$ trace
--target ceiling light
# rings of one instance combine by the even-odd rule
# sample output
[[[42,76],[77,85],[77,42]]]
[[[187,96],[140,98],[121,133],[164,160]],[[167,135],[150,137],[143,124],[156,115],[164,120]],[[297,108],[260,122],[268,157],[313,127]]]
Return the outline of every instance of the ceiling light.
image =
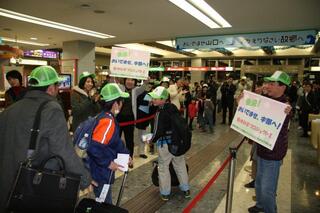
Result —
[[[232,27],[219,13],[206,2],[203,0],[187,0],[191,3],[208,16],[222,27],[224,28],[228,27]]]
[[[22,44],[26,44],[38,46],[49,46],[50,44],[36,42],[21,40],[14,39],[10,38],[2,37],[3,42],[4,41],[18,43]]]
[[[109,38],[113,38],[114,36],[97,32],[89,30],[68,25],[39,18],[19,13],[13,11],[7,10],[0,8],[0,16],[2,16],[14,19],[31,23],[49,27],[53,28],[67,31],[81,34],[99,38],[104,39]]]
[[[32,40],[39,40],[37,38],[33,37],[29,38]]]
[[[176,48],[175,41],[176,40],[167,40],[163,41],[157,41],[155,42],[161,44],[171,47]]]
[[[206,25],[210,28],[219,28],[221,27],[207,16],[200,11],[188,2],[184,0],[168,0],[171,2],[194,17]]]

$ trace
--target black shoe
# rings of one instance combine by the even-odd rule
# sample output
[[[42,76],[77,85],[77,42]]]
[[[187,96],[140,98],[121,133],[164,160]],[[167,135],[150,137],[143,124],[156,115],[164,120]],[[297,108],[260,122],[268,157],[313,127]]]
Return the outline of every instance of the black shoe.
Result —
[[[140,154],[139,157],[142,158],[147,159],[148,157],[148,156],[144,154]]]
[[[252,180],[252,181],[244,185],[246,188],[255,188],[255,180]]]
[[[255,213],[264,212],[263,209],[256,206],[255,206],[248,208],[248,211],[251,213]]]
[[[168,201],[170,199],[170,195],[164,195],[160,194],[160,198],[164,201]]]
[[[190,192],[190,190],[186,190],[188,191],[182,191],[184,192],[184,196],[187,200],[188,199],[191,197]]]

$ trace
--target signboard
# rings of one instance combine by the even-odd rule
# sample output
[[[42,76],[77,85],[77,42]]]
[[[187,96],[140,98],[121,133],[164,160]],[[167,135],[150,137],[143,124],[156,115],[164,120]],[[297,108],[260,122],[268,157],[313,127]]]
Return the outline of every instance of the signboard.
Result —
[[[286,46],[307,45],[314,44],[316,39],[317,31],[315,30],[306,30],[302,31],[275,32],[266,33],[244,34],[213,36],[190,37],[186,37],[176,38],[176,50],[193,49],[210,49],[232,47],[239,47],[274,46]]]
[[[241,68],[241,72],[248,73],[273,73],[278,70],[284,70],[288,73],[298,73],[299,71],[303,71],[304,69],[303,65],[242,65]]]
[[[231,125],[231,128],[235,130],[263,146],[271,150],[272,150],[274,146],[285,119],[286,115],[284,111],[287,106],[286,104],[282,103],[266,97],[244,90],[244,97],[240,101],[236,112]]]
[[[150,53],[145,51],[135,50],[124,48],[112,47],[111,57],[110,64],[110,76],[117,77],[127,78],[142,79],[144,80],[148,78],[149,69]]]
[[[59,57],[59,53],[54,51],[42,50],[31,50],[27,51],[24,51],[24,56],[35,57],[44,58],[57,59]]]
[[[164,70],[169,71],[233,71],[233,67],[168,67]]]

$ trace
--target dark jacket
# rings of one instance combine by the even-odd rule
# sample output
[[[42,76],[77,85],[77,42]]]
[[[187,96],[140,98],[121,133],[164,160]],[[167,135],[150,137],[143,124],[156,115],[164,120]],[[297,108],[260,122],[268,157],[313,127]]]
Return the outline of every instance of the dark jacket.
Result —
[[[151,142],[155,143],[156,142],[162,137],[169,136],[171,136],[172,132],[171,126],[170,115],[171,114],[178,113],[179,115],[179,112],[177,108],[174,104],[168,103],[166,103],[162,106],[160,106],[156,114],[154,123],[154,127],[153,136],[151,140]]]
[[[27,89],[25,87],[21,86],[17,87],[12,87],[5,92],[5,107],[7,107],[12,104],[22,99],[26,93]]]
[[[71,130],[75,131],[79,124],[84,121],[90,116],[92,117],[96,115],[100,110],[100,108],[99,104],[94,102],[91,98],[89,98],[85,91],[80,88],[78,86],[74,87],[72,92],[71,95],[71,100],[72,114],[73,118]]]
[[[221,98],[222,105],[225,106],[233,105],[234,101],[234,97],[236,90],[236,86],[233,84],[230,85],[226,83],[225,83],[222,85],[220,90],[222,95]]]
[[[2,212],[10,190],[12,186],[20,162],[25,161],[29,145],[30,131],[34,121],[36,111],[41,103],[47,100],[51,100],[45,107],[41,115],[40,131],[38,137],[36,151],[34,164],[37,165],[44,159],[53,155],[60,155],[65,161],[66,170],[69,172],[82,175],[81,187],[84,188],[90,185],[91,178],[88,172],[84,167],[81,161],[77,156],[72,145],[72,142],[67,128],[67,124],[61,107],[57,102],[55,98],[42,91],[29,91],[22,100],[9,107],[0,114],[0,169],[1,173],[0,178],[0,187],[1,191],[0,196],[0,212]]]
[[[269,149],[259,144],[257,144],[257,152],[258,156],[264,159],[269,160],[282,160],[285,156],[287,152],[288,146],[288,133],[289,115],[287,115],[284,122],[274,146],[273,150],[269,150]],[[287,98],[284,95],[276,99],[272,98],[273,99],[280,102],[285,103],[287,102]]]
[[[150,106],[149,102],[150,104],[151,97],[149,96],[147,91],[145,91],[137,97],[137,106],[136,110],[137,114],[137,120],[145,118],[155,113],[155,106]],[[150,124],[150,120],[149,120],[139,123],[136,124],[136,128],[145,130],[149,125]]]

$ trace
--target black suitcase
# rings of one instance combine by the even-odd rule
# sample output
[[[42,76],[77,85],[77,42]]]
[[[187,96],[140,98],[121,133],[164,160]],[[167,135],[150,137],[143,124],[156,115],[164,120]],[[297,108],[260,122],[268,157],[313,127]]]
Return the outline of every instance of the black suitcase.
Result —
[[[159,180],[158,165],[158,161],[153,161],[153,170],[151,178],[152,178],[152,183],[156,186],[158,187],[159,185]],[[169,169],[171,177],[171,186],[179,186],[179,184],[180,184],[175,171],[173,167],[172,161],[171,163],[170,161],[169,168]],[[187,166],[186,164],[187,171],[188,173],[189,169],[188,164]]]
[[[85,198],[80,201],[75,210],[75,213],[128,213],[129,211],[120,207],[119,207],[121,200],[124,188],[124,184],[125,184],[128,172],[127,170],[124,174],[123,178],[118,197],[116,205],[104,203],[101,203],[97,202],[93,199]]]

